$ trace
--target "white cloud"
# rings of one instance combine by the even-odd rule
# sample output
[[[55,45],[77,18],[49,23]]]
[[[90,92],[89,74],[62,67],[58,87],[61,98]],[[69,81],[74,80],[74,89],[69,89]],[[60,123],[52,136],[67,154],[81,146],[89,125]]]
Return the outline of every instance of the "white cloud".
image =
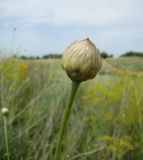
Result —
[[[104,26],[118,25],[121,23],[123,25],[127,23],[132,24],[133,22],[136,23],[140,23],[139,20],[143,18],[142,9],[143,1],[141,0],[119,0],[121,1],[115,0],[100,0],[102,1],[96,0],[1,0],[0,3],[0,9],[1,13],[0,15],[0,19],[12,19],[18,23],[28,23],[32,24],[43,23],[48,23],[56,25],[74,25],[97,26]]]

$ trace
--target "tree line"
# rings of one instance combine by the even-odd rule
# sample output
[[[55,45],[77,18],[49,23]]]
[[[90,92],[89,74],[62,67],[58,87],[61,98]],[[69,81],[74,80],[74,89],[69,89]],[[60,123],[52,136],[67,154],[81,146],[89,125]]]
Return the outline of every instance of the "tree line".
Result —
[[[52,53],[48,54],[46,54],[41,57],[37,56],[31,56],[29,57],[25,56],[21,56],[18,58],[25,59],[30,59],[28,60],[33,59],[42,59],[57,58],[61,58],[62,56],[62,54]],[[143,52],[141,52],[129,51],[121,55],[119,56],[121,57],[137,57],[135,56],[139,57],[143,57]],[[105,59],[107,58],[111,58],[114,56],[112,54],[108,54],[108,53],[104,51],[102,52],[101,53],[101,57]]]

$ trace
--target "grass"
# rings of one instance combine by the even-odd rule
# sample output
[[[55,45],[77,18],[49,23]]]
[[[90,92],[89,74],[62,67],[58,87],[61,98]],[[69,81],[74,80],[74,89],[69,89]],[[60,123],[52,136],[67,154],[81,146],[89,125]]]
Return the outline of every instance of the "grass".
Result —
[[[127,57],[122,57],[114,59],[111,58],[107,60],[107,62],[116,67],[121,69],[135,71],[139,72],[143,71],[143,62],[142,58],[138,57],[129,57],[131,58]]]
[[[102,69],[95,79],[83,83],[78,91],[76,99],[71,112],[62,147],[62,160],[139,160],[143,159],[143,84],[143,60],[140,58],[119,58],[115,59],[108,59],[104,61]],[[56,59],[21,61],[16,59],[10,58],[5,61],[0,61],[0,98],[0,107],[9,107],[8,126],[8,133],[10,156],[10,160],[52,160],[59,128],[59,123],[65,104],[67,95],[70,88],[70,81],[60,66],[60,60]],[[0,114],[0,160],[7,160],[4,139],[3,118]]]

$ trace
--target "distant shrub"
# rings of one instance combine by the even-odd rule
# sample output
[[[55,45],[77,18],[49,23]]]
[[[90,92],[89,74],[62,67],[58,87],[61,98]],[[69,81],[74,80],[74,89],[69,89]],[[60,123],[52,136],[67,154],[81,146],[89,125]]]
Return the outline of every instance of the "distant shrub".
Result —
[[[51,53],[51,54],[44,55],[43,58],[43,59],[52,58],[61,58],[62,55],[60,54],[55,54]]]
[[[108,55],[108,53],[107,53],[103,51],[102,53],[101,51],[101,56],[102,58],[106,58],[113,57],[113,55]]]
[[[17,58],[28,60],[40,59],[40,57],[39,56],[33,57],[35,56],[26,57],[28,56],[21,56]]]
[[[139,52],[129,51],[130,52],[126,52],[126,53],[121,55],[121,57],[129,57],[134,56],[143,57],[143,52]]]

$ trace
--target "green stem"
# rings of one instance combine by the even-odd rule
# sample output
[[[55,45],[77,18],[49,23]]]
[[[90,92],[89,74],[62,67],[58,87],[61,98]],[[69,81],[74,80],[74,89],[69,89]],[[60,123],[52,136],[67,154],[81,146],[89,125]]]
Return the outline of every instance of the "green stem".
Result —
[[[7,118],[4,114],[4,127],[5,141],[6,148],[7,156],[7,160],[10,160],[9,148],[8,143],[8,139],[7,126]]]
[[[64,133],[65,128],[67,123],[70,111],[75,97],[77,91],[80,84],[80,82],[78,82],[72,81],[71,91],[70,92],[65,108],[62,119],[59,132],[58,136],[58,140],[57,141],[55,153],[54,158],[54,160],[60,160],[61,145]]]

